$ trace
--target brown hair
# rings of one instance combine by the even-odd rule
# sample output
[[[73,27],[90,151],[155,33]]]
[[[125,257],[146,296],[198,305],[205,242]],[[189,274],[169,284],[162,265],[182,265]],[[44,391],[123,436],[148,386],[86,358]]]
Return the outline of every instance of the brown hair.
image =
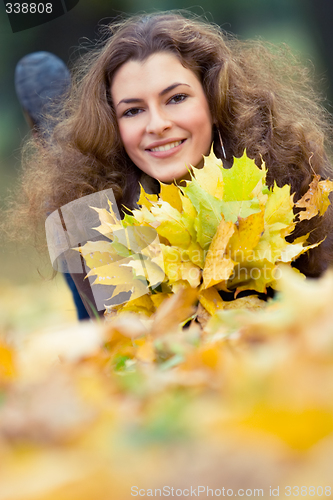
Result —
[[[121,142],[109,89],[116,71],[128,60],[144,60],[153,53],[167,51],[176,55],[184,66],[195,72],[200,79],[215,123],[215,153],[222,158],[218,130],[223,140],[228,163],[232,163],[233,156],[240,157],[245,148],[258,165],[264,160],[268,169],[268,181],[271,186],[275,180],[279,186],[289,183],[296,200],[304,194],[315,172],[324,177],[332,177],[332,170],[324,149],[325,137],[330,128],[327,115],[309,84],[309,71],[300,65],[286,48],[277,49],[257,41],[243,42],[225,33],[218,26],[172,12],[132,17],[126,21],[109,26],[110,37],[80,63],[72,93],[64,111],[65,117],[55,129],[52,144],[46,148],[42,140],[33,142],[31,154],[27,154],[22,186],[29,201],[21,211],[21,219],[26,214],[31,222],[76,198],[111,187],[118,202],[131,207],[140,172],[127,155]],[[301,269],[308,275],[319,275],[332,259],[333,244],[328,237],[325,243],[301,259]],[[296,235],[311,231],[310,241],[319,241],[332,231],[332,210],[325,216],[297,226]]]

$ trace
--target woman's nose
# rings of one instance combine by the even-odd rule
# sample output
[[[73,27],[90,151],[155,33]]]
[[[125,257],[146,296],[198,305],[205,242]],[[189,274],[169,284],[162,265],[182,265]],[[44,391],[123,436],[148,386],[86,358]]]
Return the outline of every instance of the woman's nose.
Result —
[[[170,128],[172,124],[170,119],[168,118],[167,114],[160,109],[153,109],[155,110],[150,110],[148,122],[146,128],[147,133],[160,135],[166,130]]]

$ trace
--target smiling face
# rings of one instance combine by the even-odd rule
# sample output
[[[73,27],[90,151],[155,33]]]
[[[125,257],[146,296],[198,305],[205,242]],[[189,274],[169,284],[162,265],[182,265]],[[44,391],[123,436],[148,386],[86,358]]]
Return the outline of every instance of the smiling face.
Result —
[[[200,81],[194,72],[184,67],[174,54],[167,52],[161,52],[152,55],[144,61],[131,60],[122,65],[115,75],[110,89],[116,113],[121,138],[127,154],[137,167],[150,176],[166,183],[183,179],[188,176],[187,165],[202,166],[203,156],[209,153],[212,140],[212,119],[207,100]]]

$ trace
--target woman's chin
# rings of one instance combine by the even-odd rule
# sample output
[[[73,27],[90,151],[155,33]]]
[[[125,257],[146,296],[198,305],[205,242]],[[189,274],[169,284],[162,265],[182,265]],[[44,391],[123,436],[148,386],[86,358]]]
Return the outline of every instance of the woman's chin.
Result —
[[[179,184],[184,181],[186,180],[190,180],[191,178],[190,172],[186,169],[186,171],[181,172],[181,174],[178,172],[166,175],[161,175],[155,178],[161,182],[165,184],[170,184],[174,182],[178,182],[176,183]]]

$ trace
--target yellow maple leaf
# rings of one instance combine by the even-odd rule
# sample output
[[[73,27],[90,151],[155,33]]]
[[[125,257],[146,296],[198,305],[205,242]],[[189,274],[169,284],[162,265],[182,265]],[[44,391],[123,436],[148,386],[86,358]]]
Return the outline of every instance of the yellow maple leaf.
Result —
[[[111,242],[101,241],[90,241],[81,247],[78,247],[74,249],[80,252],[84,258],[87,264],[90,269],[96,269],[112,263],[117,262],[123,259],[116,251],[112,246]]]
[[[200,302],[210,315],[214,315],[217,311],[223,309],[225,302],[223,301],[216,288],[212,287],[210,288],[201,290],[198,297]]]
[[[192,171],[194,176],[204,190],[213,196],[217,198],[222,199],[223,195],[223,179],[222,170],[223,166],[221,160],[217,159],[213,151],[213,146],[208,157],[204,157],[204,165],[202,169],[192,167]]]
[[[159,225],[154,216],[146,205],[142,205],[142,206],[141,210],[137,209],[132,210],[133,218],[135,219],[136,223],[143,225],[145,224],[151,226],[151,227],[155,227]]]
[[[126,266],[131,267],[135,272],[136,277],[142,277],[148,281],[151,287],[155,287],[163,281],[165,277],[164,273],[160,266],[148,259],[133,259],[126,263],[122,265]]]
[[[293,195],[290,195],[290,185],[284,185],[281,189],[275,183],[265,206],[265,225],[272,225],[276,223],[284,224],[286,228],[291,225],[292,225],[294,217],[293,210]]]
[[[235,297],[241,290],[254,290],[260,293],[266,293],[266,286],[273,286],[276,280],[275,275],[276,265],[268,260],[264,259],[263,260],[247,261],[241,263],[237,263],[235,267],[232,275],[227,283],[227,289],[232,290],[236,289]]]
[[[321,242],[316,243],[311,245],[304,246],[303,244],[304,240],[300,242],[296,242],[296,241],[292,243],[287,245],[281,252],[280,257],[276,260],[286,263],[293,261],[303,253],[309,250],[318,246]]]
[[[121,230],[123,229],[122,223],[117,217],[113,209],[112,203],[108,199],[109,210],[94,207],[90,207],[98,213],[101,225],[93,229],[95,229],[102,234],[108,236],[112,235],[114,231]]]
[[[150,194],[146,192],[145,191],[142,185],[140,183],[140,194],[139,199],[137,203],[143,207],[146,207],[149,211],[152,204],[152,203],[157,202],[158,198],[158,196],[154,194]]]
[[[253,253],[255,260],[261,261],[265,259],[269,261],[273,264],[280,258],[282,251],[289,245],[281,233],[284,228],[284,225],[277,222],[277,223],[267,226],[262,234],[258,243],[253,249]]]
[[[152,259],[152,262],[158,265],[164,272],[167,277],[170,284],[174,284],[181,280],[182,281],[187,281],[188,285],[192,286],[192,282],[194,287],[199,285],[201,276],[201,269],[190,260],[186,251],[176,246],[169,246],[162,244],[160,246],[161,250],[161,254],[155,258]]]
[[[244,219],[239,219],[237,226],[236,224],[234,233],[231,237],[227,248],[228,256],[235,261],[242,261],[247,259],[249,255],[251,255],[253,250],[258,244],[264,230],[264,211],[255,213]]]
[[[96,275],[96,278],[92,285],[110,285],[114,288],[108,300],[124,292],[131,292],[131,296],[123,300],[123,302],[136,298],[147,293],[148,289],[148,284],[146,280],[142,281],[139,279],[135,279],[132,268],[125,265],[131,262],[130,258],[122,259],[121,264],[117,262],[112,263],[93,268],[88,272],[87,277]]]
[[[145,316],[149,316],[155,311],[155,307],[154,303],[151,298],[151,295],[148,293],[124,303],[117,307],[116,311],[119,316],[119,314],[123,315],[125,313],[135,313],[139,315],[143,314]]]
[[[175,245],[186,248],[191,243],[191,235],[183,221],[182,216],[179,211],[171,206],[168,202],[160,201],[157,206],[152,207],[151,211],[159,225],[156,228],[157,233],[167,239],[171,245]]]
[[[245,309],[250,311],[254,311],[263,309],[267,306],[267,302],[261,299],[256,295],[250,295],[245,297],[237,298],[224,304],[224,310],[228,310]]]
[[[151,295],[150,298],[155,307],[156,308],[157,308],[168,298],[172,296],[172,293],[162,292],[158,293],[156,293]]]
[[[168,203],[175,209],[179,212],[182,212],[183,206],[182,201],[180,195],[180,191],[178,187],[174,184],[173,183],[169,184],[165,184],[161,182],[160,183],[160,199]]]
[[[330,203],[329,199],[329,195],[333,190],[333,182],[329,180],[320,181],[320,175],[315,175],[313,180],[309,186],[308,190],[302,198],[298,202],[294,203],[297,208],[305,208],[298,215],[299,221],[310,219],[318,214],[322,216],[327,209]]]
[[[222,219],[219,225],[216,233],[213,238],[207,254],[203,271],[203,282],[202,289],[208,288],[222,281],[227,281],[233,270],[235,263],[232,259],[225,257],[226,250],[231,237],[234,233],[235,229],[234,225],[231,221],[227,222],[223,219]]]

